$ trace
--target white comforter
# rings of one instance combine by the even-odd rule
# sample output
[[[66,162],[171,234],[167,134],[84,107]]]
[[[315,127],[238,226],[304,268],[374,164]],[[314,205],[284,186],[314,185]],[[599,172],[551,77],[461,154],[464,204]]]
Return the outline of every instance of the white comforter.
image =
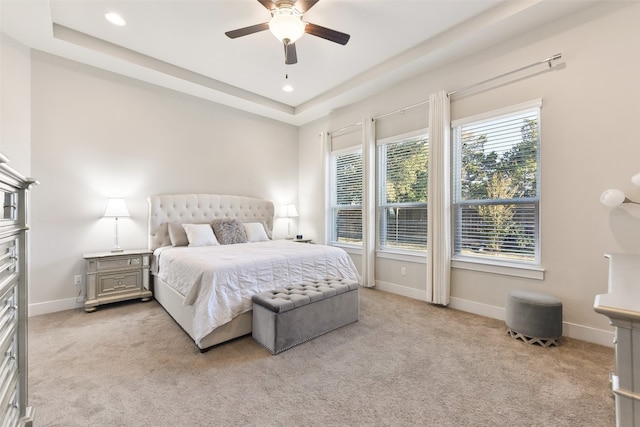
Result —
[[[201,339],[218,327],[228,322],[240,314],[252,309],[252,294],[305,281],[329,278],[344,278],[359,281],[359,275],[350,257],[344,250],[335,247],[300,243],[283,240],[273,241],[230,245],[195,247],[164,247],[156,250],[158,277],[184,295],[184,305],[194,305],[193,328],[196,344],[200,344]]]

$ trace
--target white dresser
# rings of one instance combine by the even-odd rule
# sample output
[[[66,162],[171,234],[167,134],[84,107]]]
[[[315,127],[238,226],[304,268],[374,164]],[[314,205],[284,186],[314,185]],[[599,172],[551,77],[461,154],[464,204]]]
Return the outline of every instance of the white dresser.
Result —
[[[27,318],[28,228],[27,224],[28,190],[36,181],[24,177],[6,165],[7,158],[0,154],[0,199],[3,203],[0,212],[0,348],[0,418],[2,426],[33,426],[34,409],[28,405],[27,384]]]
[[[608,293],[595,296],[594,310],[608,317],[615,328],[615,371],[612,375],[612,388],[615,395],[616,417],[616,427],[640,427],[640,255],[630,254],[606,254],[610,261],[609,272]]]

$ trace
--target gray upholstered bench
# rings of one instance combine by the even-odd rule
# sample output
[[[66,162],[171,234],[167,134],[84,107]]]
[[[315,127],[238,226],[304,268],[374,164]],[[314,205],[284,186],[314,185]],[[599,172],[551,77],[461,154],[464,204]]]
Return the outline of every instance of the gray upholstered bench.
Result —
[[[562,302],[557,298],[544,293],[521,290],[508,291],[505,313],[505,320],[507,331],[511,336],[522,340],[530,344],[536,343],[546,347],[557,345],[562,333]]]
[[[354,281],[343,279],[325,279],[260,293],[253,296],[253,316],[252,335],[255,340],[266,348],[274,355],[306,341],[358,320],[359,316],[359,296],[358,292],[359,284]]]

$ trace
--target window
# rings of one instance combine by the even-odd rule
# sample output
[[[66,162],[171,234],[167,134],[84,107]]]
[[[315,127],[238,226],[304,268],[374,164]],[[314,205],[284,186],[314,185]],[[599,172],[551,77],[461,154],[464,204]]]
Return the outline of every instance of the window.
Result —
[[[428,142],[428,137],[423,129],[418,135],[385,139],[378,142],[378,245],[379,249],[426,251],[427,241]]]
[[[361,150],[353,150],[346,152],[334,153],[331,157],[331,169],[332,185],[331,198],[332,243],[362,245],[362,219],[363,205],[362,200],[363,190],[363,159]]]
[[[539,264],[539,155],[540,101],[484,117],[453,122],[454,151],[453,178],[453,210],[454,256],[532,264]]]

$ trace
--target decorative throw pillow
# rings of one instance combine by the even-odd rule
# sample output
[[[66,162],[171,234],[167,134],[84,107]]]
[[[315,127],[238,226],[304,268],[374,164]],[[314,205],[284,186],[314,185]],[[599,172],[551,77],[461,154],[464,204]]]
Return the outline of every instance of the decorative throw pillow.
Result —
[[[189,243],[188,247],[203,246],[215,246],[219,245],[219,244],[213,232],[213,230],[210,224],[183,224],[183,227],[186,233]]]
[[[248,242],[255,242],[268,241],[269,239],[264,226],[261,222],[250,222],[243,224]]]
[[[243,225],[238,219],[232,218],[215,219],[212,223],[213,230],[220,244],[226,244],[247,243],[247,237]]]
[[[248,219],[247,220],[243,220],[243,224],[258,222],[258,223],[262,224],[262,225],[267,236],[269,240],[272,240],[271,230],[268,227],[266,221],[262,220]]]
[[[185,230],[182,224],[176,223],[169,223],[168,226],[169,235],[172,246],[187,246],[189,243]]]

